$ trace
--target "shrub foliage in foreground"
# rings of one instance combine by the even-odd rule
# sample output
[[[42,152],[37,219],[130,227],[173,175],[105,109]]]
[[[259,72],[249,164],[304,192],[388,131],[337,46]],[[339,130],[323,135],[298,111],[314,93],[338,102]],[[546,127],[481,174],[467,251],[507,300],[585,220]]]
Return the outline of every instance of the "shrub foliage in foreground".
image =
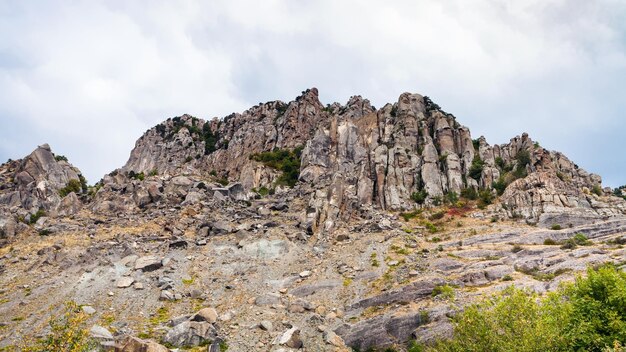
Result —
[[[624,351],[622,347],[626,341],[626,273],[609,264],[596,269],[589,269],[587,277],[578,277],[575,282],[563,286],[558,290],[543,297],[514,287],[507,288],[502,293],[480,303],[467,307],[465,311],[457,316],[454,321],[455,330],[451,339],[440,341],[433,346],[424,348],[425,351],[451,352],[465,351]]]
[[[23,352],[82,352],[96,351],[98,346],[96,342],[89,337],[89,332],[86,327],[87,316],[75,302],[66,302],[62,315],[51,319],[49,323],[50,327],[50,331],[47,336],[37,341],[25,341],[20,350]]]

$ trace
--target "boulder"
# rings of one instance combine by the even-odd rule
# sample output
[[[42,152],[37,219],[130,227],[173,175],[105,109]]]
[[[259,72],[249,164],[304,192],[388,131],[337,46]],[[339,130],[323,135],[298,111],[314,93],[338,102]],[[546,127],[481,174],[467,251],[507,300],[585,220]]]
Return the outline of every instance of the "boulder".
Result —
[[[298,349],[303,347],[303,343],[300,337],[300,329],[296,327],[292,327],[281,334],[274,340],[273,345],[283,345],[292,348]]]
[[[192,320],[197,321],[205,321],[210,323],[213,324],[217,322],[218,315],[217,311],[213,308],[207,307],[209,308],[204,308],[199,311],[193,316]]]
[[[132,336],[128,336],[119,342],[117,347],[115,348],[115,352],[169,352],[170,350],[164,346],[157,343],[153,341],[148,341],[137,338]]]
[[[145,256],[139,258],[135,261],[135,265],[134,269],[137,270],[141,270],[145,272],[152,271],[156,270],[162,267],[162,260],[154,256]]]
[[[198,346],[198,345],[213,341],[217,336],[217,332],[213,325],[207,322],[185,321],[170,329],[163,338],[163,342],[170,344],[177,347],[192,346]]]

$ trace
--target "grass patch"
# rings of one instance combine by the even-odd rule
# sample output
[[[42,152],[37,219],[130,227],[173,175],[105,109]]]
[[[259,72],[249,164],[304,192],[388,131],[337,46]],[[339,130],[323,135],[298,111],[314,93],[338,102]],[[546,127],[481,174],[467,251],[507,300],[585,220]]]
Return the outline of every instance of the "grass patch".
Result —
[[[451,286],[447,284],[443,284],[445,285],[437,285],[433,290],[431,296],[434,297],[440,297],[446,300],[449,300],[454,299],[455,293],[454,287]]]

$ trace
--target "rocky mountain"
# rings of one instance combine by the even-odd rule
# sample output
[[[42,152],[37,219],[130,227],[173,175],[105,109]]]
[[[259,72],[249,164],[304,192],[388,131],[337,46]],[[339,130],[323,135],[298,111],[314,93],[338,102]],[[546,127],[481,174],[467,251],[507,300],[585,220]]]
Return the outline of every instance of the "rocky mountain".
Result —
[[[600,176],[587,173],[562,154],[544,149],[526,134],[513,138],[508,144],[490,146],[484,137],[473,139],[468,128],[459,124],[454,116],[445,112],[428,98],[417,94],[403,93],[395,104],[388,104],[377,111],[366,99],[354,95],[345,106],[335,103],[324,107],[318,98],[318,91],[313,87],[288,104],[278,101],[258,105],[240,114],[232,114],[221,120],[206,121],[186,115],[167,120],[146,132],[137,142],[127,163],[118,172],[124,175],[150,174],[164,176],[191,175],[202,181],[212,174],[232,183],[240,183],[249,198],[254,197],[250,190],[263,188],[274,189],[281,175],[280,171],[252,157],[260,153],[301,148],[298,182],[300,196],[309,198],[308,213],[304,214],[303,225],[311,232],[332,232],[337,222],[371,209],[402,211],[440,203],[450,196],[465,194],[472,198],[482,197],[486,204],[501,194],[501,201],[493,210],[503,216],[524,218],[531,222],[550,226],[555,219],[573,223],[622,214],[625,206],[617,199],[606,204],[595,197],[603,194]],[[135,205],[144,206],[149,199],[137,195]],[[112,178],[105,178],[105,185],[112,182]],[[124,183],[127,177],[114,182]]]
[[[525,133],[502,145],[490,145],[484,137],[473,138],[469,130],[425,95],[403,93],[397,101],[376,109],[368,100],[356,95],[345,104],[322,104],[314,87],[289,103],[278,101],[261,103],[243,112],[208,121],[187,115],[171,118],[146,131],[136,143],[127,163],[89,187],[79,171],[44,144],[22,160],[10,161],[0,166],[0,347],[19,349],[21,342],[51,333],[46,320],[62,313],[64,301],[76,302],[99,345],[122,351],[166,351],[170,348],[208,345],[208,351],[277,351],[281,350],[340,351],[394,346],[402,350],[409,339],[428,341],[450,333],[449,318],[464,305],[513,283],[540,293],[553,289],[590,265],[607,262],[625,263],[626,201],[601,185],[601,178],[582,169],[559,152],[547,151]],[[454,287],[452,295],[439,296],[441,287]]]

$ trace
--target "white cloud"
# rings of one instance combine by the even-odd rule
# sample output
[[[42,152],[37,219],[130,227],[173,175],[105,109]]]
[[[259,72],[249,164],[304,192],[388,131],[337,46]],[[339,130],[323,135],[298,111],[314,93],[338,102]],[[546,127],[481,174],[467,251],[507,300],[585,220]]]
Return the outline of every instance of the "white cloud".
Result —
[[[613,184],[622,182],[623,166],[617,170],[605,166],[616,161],[602,156],[602,151],[625,146],[614,131],[624,127],[624,78],[626,74],[625,25],[626,5],[619,1],[502,1],[488,0],[466,1],[286,1],[266,1],[102,2],[0,3],[0,157],[20,157],[45,140],[84,170],[91,182],[124,163],[134,142],[145,130],[165,118],[188,112],[206,118],[243,110],[260,101],[292,98],[305,88],[317,86],[325,103],[336,100],[344,103],[351,94],[365,95],[377,106],[394,101],[403,90],[428,94],[477,134],[484,134],[493,142],[503,142],[526,129],[548,147],[563,150],[583,166],[606,175]],[[585,150],[579,147],[582,138],[594,140]],[[617,164],[626,165],[624,157]]]

